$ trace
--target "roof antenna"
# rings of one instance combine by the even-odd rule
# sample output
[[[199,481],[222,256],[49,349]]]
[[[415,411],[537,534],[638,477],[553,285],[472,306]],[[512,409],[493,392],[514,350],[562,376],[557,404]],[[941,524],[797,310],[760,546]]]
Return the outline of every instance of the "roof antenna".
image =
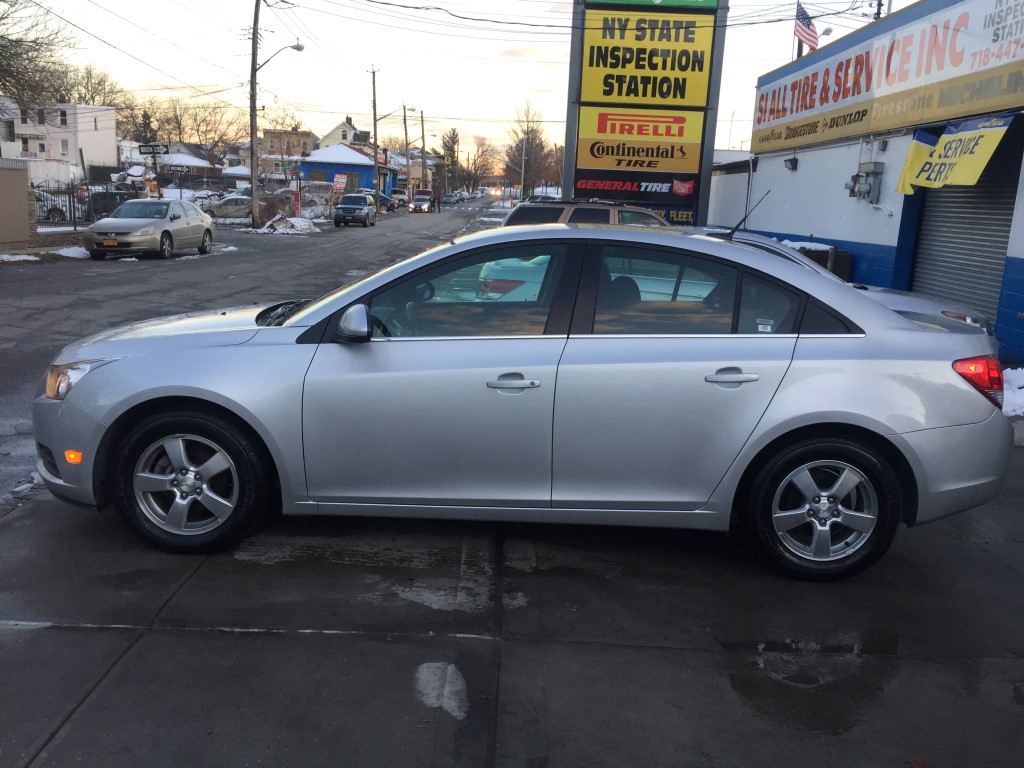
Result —
[[[770,188],[758,201],[740,220],[727,234],[724,239],[731,240],[734,235],[742,226],[750,215],[770,193]]]

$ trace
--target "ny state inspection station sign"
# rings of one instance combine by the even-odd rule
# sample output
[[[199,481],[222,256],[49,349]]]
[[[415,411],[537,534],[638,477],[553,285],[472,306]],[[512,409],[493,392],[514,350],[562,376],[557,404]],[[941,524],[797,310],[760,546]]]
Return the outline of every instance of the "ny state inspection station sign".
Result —
[[[586,0],[580,14],[582,32],[573,36],[579,65],[578,106],[571,115],[573,155],[573,197],[594,197],[645,204],[656,208],[675,224],[697,224],[709,101],[718,84],[713,60],[724,29],[724,13],[714,0],[618,0]]]

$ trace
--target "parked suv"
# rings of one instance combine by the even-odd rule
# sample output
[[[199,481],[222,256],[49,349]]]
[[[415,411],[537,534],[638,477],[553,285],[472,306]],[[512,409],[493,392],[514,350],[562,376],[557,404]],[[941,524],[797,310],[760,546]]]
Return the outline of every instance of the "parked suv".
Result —
[[[585,202],[549,200],[540,202],[527,202],[517,205],[506,217],[502,226],[506,226],[551,223],[622,224],[644,226],[670,226],[665,219],[653,211],[640,207],[597,202]]]
[[[351,193],[343,196],[335,208],[333,219],[335,227],[340,227],[343,223],[346,227],[351,223],[361,223],[363,227],[376,225],[376,206],[372,195],[361,193]]]

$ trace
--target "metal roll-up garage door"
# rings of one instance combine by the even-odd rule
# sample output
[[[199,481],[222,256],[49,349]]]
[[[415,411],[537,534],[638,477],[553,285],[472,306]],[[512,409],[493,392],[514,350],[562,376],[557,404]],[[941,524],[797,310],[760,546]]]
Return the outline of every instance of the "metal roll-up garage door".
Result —
[[[1024,119],[1018,117],[1010,127],[976,185],[971,187],[945,187],[926,191],[913,265],[912,290],[941,298],[984,312],[993,322],[996,318],[1022,159],[1022,136],[1024,132]]]

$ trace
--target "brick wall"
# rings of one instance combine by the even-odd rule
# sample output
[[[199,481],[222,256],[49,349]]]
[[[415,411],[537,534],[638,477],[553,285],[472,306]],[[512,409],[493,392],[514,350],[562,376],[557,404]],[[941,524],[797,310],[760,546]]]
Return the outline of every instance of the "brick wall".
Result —
[[[0,242],[0,250],[8,253],[18,251],[39,251],[52,250],[72,246],[78,246],[82,244],[82,229],[74,230],[64,230],[53,232],[45,230],[39,231],[37,225],[37,208],[33,190],[29,189],[26,192],[26,207],[29,226],[29,238],[25,240]]]

